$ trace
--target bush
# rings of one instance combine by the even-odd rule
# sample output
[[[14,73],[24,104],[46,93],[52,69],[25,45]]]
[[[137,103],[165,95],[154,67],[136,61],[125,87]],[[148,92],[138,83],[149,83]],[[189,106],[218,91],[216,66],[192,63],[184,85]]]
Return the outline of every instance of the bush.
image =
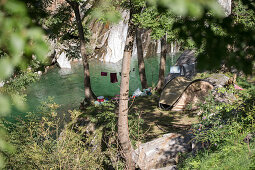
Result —
[[[69,112],[71,116],[71,123],[64,123],[63,121],[56,111],[59,106],[55,103],[51,101],[43,103],[41,110],[43,111],[40,116],[29,112],[25,121],[21,120],[14,124],[8,124],[8,129],[10,137],[6,136],[6,140],[16,148],[16,152],[11,154],[7,153],[3,153],[6,158],[6,169],[102,169],[103,165],[104,156],[99,147],[95,146],[100,146],[100,133],[96,132],[85,137],[84,130],[80,131],[74,130],[76,127],[75,122],[77,118],[81,113],[75,110]],[[91,147],[92,144],[96,147]]]
[[[56,110],[60,106],[54,103],[52,98],[49,98],[49,100],[43,103],[39,108],[40,112],[38,114],[32,113],[28,113],[25,119],[12,123],[5,121],[2,122],[2,126],[6,128],[9,133],[9,135],[4,138],[16,148],[16,152],[11,153],[3,152],[3,155],[5,155],[6,169],[108,169],[110,168],[121,169],[125,168],[124,160],[122,158],[122,153],[118,143],[117,132],[117,116],[115,113],[116,106],[112,103],[108,103],[98,106],[89,106],[84,114],[77,110],[69,111],[69,115],[59,115]],[[136,113],[129,115],[130,120],[129,123],[132,142],[135,143],[139,138],[142,131],[138,133],[140,125],[143,122]],[[70,116],[70,120],[66,123],[66,118]]]
[[[193,126],[193,132],[195,135],[194,141],[198,143],[202,143],[202,146],[206,146],[195,155],[187,155],[183,157],[183,161],[179,164],[179,168],[188,169],[253,169],[255,160],[255,142],[254,138],[255,126],[254,124],[255,120],[255,93],[253,85],[247,85],[248,89],[240,91],[237,91],[232,88],[226,88],[218,89],[218,92],[223,93],[234,93],[237,100],[231,103],[219,102],[211,95],[207,98],[205,102],[200,105],[200,122]],[[245,142],[246,136],[253,136],[252,138]]]

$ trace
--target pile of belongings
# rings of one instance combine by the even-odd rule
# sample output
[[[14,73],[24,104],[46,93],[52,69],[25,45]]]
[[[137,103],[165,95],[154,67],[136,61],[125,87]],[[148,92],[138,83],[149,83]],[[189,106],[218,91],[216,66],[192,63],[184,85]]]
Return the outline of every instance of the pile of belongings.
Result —
[[[98,96],[96,101],[94,103],[95,105],[99,105],[107,102],[110,100],[108,98],[104,98],[104,96]]]
[[[144,88],[142,92],[140,89],[141,88],[139,88],[135,90],[132,96],[134,99],[134,97],[143,96],[151,95],[152,93],[151,92],[151,88],[145,89]]]

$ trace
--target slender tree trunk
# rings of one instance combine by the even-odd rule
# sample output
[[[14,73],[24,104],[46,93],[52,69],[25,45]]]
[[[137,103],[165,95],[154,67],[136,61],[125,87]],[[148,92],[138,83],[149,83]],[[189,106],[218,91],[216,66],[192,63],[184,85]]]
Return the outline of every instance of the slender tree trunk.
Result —
[[[163,38],[162,36],[161,43],[161,51],[160,62],[159,77],[158,82],[156,88],[156,89],[159,93],[162,89],[164,84],[165,73],[166,57],[167,50],[166,47],[166,36],[165,34]]]
[[[137,46],[138,62],[139,74],[142,87],[142,89],[144,89],[148,88],[146,76],[145,71],[145,67],[143,55],[142,39],[141,36],[141,29],[137,27],[136,28],[136,42]]]
[[[81,19],[80,14],[79,6],[78,2],[74,1],[67,1],[71,6],[74,11],[76,19],[79,34],[80,44],[80,48],[82,59],[84,71],[84,83],[85,97],[84,101],[90,103],[90,102],[95,100],[96,98],[96,97],[91,88],[90,77],[89,68],[89,64],[88,59],[86,53],[86,45],[83,28]]]
[[[129,136],[128,117],[128,106],[129,86],[129,79],[130,63],[133,50],[133,46],[135,31],[135,27],[131,20],[132,18],[132,10],[130,10],[130,17],[128,27],[128,31],[126,40],[125,45],[124,54],[122,64],[122,74],[121,72],[122,78],[121,76],[120,93],[119,111],[118,120],[118,138],[120,142],[121,146],[126,162],[126,169],[131,170],[135,169],[135,165],[132,159],[132,155],[133,149]]]

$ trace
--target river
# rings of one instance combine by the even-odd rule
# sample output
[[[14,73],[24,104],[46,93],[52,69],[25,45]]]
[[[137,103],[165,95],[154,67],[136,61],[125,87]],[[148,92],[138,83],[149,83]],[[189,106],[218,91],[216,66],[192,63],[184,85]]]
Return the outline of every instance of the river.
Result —
[[[41,76],[40,80],[30,85],[27,89],[27,102],[28,108],[26,112],[35,112],[42,101],[46,100],[49,96],[53,97],[55,102],[60,105],[60,110],[65,112],[70,109],[77,109],[84,97],[83,72],[83,68],[81,63],[72,63],[72,69],[61,69],[57,67],[50,70],[45,74]],[[114,96],[119,94],[121,76],[120,76],[122,61],[115,63],[102,62],[97,60],[90,60],[90,72],[92,89],[97,96]],[[160,60],[159,56],[154,57],[150,57],[145,59],[145,65],[147,80],[149,86],[155,86],[158,80],[158,72]],[[138,67],[138,63],[137,58],[133,57],[131,62],[130,83],[130,96],[137,88],[141,89],[141,85],[139,77]],[[166,69],[166,75],[169,71],[170,67],[176,60],[178,56],[167,56]],[[110,83],[110,73],[117,73],[118,83]],[[24,115],[25,113],[21,113],[17,110],[13,110],[11,117],[15,117],[19,114]],[[108,72],[107,76],[101,76],[101,72]]]

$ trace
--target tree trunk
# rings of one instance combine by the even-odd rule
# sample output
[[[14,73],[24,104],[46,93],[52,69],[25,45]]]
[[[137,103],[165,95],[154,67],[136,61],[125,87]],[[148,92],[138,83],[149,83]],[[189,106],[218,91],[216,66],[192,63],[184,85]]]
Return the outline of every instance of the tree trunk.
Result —
[[[166,59],[167,48],[166,50],[166,36],[165,34],[163,38],[162,36],[161,43],[161,51],[160,62],[159,77],[158,82],[156,88],[156,89],[159,93],[162,89],[164,84],[165,71]]]
[[[80,48],[82,59],[84,71],[84,83],[85,97],[84,101],[90,103],[90,102],[95,100],[96,98],[96,97],[91,88],[90,77],[89,68],[89,64],[88,59],[86,54],[86,50],[85,43],[86,45],[84,34],[82,23],[80,15],[79,5],[78,2],[74,1],[67,1],[70,5],[74,11],[76,19],[79,34],[80,44]]]
[[[148,88],[146,76],[145,71],[145,67],[143,55],[143,49],[142,44],[141,33],[141,29],[137,27],[136,30],[136,40],[137,48],[138,62],[139,74],[142,87],[142,89],[144,89]]]
[[[126,40],[125,45],[124,54],[122,64],[122,70],[121,75],[122,75],[121,79],[120,90],[119,113],[118,118],[118,139],[119,139],[126,163],[126,169],[131,170],[135,169],[135,165],[132,159],[132,152],[133,150],[129,136],[128,117],[128,106],[129,86],[129,79],[130,63],[132,55],[133,50],[133,46],[135,31],[135,27],[131,20],[132,18],[132,9],[130,12],[130,17],[128,27],[128,31]]]

